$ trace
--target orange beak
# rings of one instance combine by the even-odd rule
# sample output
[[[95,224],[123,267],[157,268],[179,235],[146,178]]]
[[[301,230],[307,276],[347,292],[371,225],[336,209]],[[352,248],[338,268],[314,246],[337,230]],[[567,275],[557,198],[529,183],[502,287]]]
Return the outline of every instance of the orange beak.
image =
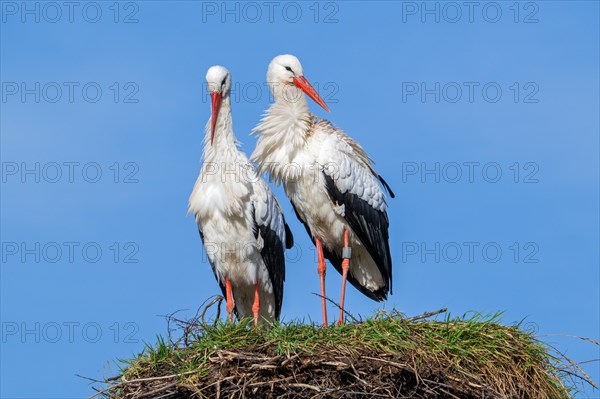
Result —
[[[215,91],[211,93],[212,103],[211,127],[211,146],[213,143],[216,123],[218,116],[220,108],[221,102],[221,98],[222,98],[221,94]]]
[[[327,105],[317,92],[307,80],[304,76],[300,76],[293,79],[294,85],[299,88],[307,95],[319,105],[328,112],[330,111]]]

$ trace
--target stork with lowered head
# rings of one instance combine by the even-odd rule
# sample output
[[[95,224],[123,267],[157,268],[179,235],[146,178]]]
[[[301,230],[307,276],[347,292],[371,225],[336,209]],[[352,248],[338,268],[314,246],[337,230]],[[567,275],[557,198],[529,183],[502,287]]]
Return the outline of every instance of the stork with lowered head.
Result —
[[[266,182],[257,176],[255,170],[239,147],[233,132],[230,94],[231,76],[228,70],[220,65],[209,68],[206,77],[212,105],[212,114],[205,128],[205,133],[202,168],[189,198],[189,212],[194,214],[208,259],[227,304],[228,319],[232,322],[234,312],[240,318],[253,316],[255,325],[262,319],[269,321],[278,319],[281,312],[285,274],[284,249],[293,247],[293,237],[284,219],[280,206]]]

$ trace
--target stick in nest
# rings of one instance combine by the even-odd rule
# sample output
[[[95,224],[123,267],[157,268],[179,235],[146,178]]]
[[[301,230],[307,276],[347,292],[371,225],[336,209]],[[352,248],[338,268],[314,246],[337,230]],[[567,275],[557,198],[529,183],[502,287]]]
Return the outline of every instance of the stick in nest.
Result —
[[[217,308],[217,312],[215,320],[215,324],[220,317],[221,309],[221,305],[224,299],[224,297],[220,295],[216,295],[212,301],[205,306],[201,316],[200,315],[203,324],[206,325],[205,316],[208,310],[217,303],[218,303]]]
[[[346,315],[351,318],[353,322],[358,322],[360,321],[356,318],[350,313],[344,309],[337,303],[331,299],[327,297],[323,297],[321,294],[313,292],[312,294],[325,299],[329,302],[336,306],[337,308],[342,310],[344,313]]]
[[[418,316],[403,319],[404,322],[412,322],[418,320],[425,319],[433,316],[436,315],[447,312],[447,308],[443,308],[436,311],[428,312],[422,314]]]

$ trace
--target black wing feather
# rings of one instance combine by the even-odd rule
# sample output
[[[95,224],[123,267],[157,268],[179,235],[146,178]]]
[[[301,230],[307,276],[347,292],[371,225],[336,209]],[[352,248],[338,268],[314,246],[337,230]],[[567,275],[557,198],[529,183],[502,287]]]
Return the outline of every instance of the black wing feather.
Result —
[[[279,319],[281,311],[283,296],[283,286],[285,279],[285,265],[284,244],[274,230],[267,225],[258,225],[255,220],[256,229],[255,234],[257,238],[259,233],[263,240],[263,247],[261,250],[261,256],[266,267],[272,284],[275,301],[275,318]],[[290,231],[290,236],[286,236],[286,245],[289,239],[293,244],[293,238]],[[286,234],[289,229],[286,224]]]
[[[384,187],[385,187],[389,194],[392,199],[395,198],[395,195],[388,183],[387,183],[381,175],[377,175],[378,178]]]
[[[376,291],[371,291],[363,286],[355,279],[353,275],[349,273],[347,276],[347,281],[349,282],[364,295],[376,301],[384,301],[387,297],[387,286],[382,287]],[[323,252],[324,256],[334,267],[342,275],[342,259],[340,254],[337,254],[328,250],[327,247],[323,246]],[[301,221],[313,243],[315,246],[315,241],[313,236],[309,227],[299,214],[293,202],[291,202],[293,208],[297,218]]]
[[[286,247],[286,249],[291,249],[294,245],[294,238],[292,233],[288,225],[284,221],[285,227]]]
[[[342,193],[335,184],[333,178],[324,173],[325,185],[332,201],[339,205],[344,205],[345,211],[345,218],[348,223],[375,262],[385,282],[384,286],[380,288],[379,300],[386,299],[388,290],[392,293],[392,264],[389,243],[389,220],[385,211],[378,211],[357,195],[349,192]]]

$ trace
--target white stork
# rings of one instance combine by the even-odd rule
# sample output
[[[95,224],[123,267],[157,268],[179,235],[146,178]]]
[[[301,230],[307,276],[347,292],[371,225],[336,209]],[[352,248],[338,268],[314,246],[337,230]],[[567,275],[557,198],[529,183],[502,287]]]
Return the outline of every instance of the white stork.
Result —
[[[256,325],[260,317],[270,321],[278,319],[281,311],[285,273],[284,247],[291,248],[293,244],[293,237],[285,221],[278,203],[265,181],[259,178],[245,154],[240,151],[233,132],[230,96],[231,78],[229,71],[220,65],[209,68],[206,77],[209,92],[212,98],[212,114],[206,126],[202,168],[189,199],[189,213],[194,213],[204,247],[213,271],[227,302],[228,321],[232,322],[234,311],[239,318],[253,316]]]
[[[267,171],[276,184],[282,183],[297,216],[303,223],[317,249],[322,301],[323,325],[327,326],[325,290],[326,257],[342,276],[339,324],[343,322],[346,279],[363,294],[376,301],[385,300],[392,287],[392,264],[388,240],[389,221],[386,211],[386,196],[379,183],[385,187],[393,199],[394,195],[385,181],[376,173],[368,156],[361,146],[326,120],[319,120],[310,112],[303,92],[329,112],[328,106],[305,78],[299,59],[291,55],[280,55],[273,59],[268,67],[267,81],[275,101],[266,112],[260,123],[252,132],[260,136],[250,160],[257,163],[260,172]]]

